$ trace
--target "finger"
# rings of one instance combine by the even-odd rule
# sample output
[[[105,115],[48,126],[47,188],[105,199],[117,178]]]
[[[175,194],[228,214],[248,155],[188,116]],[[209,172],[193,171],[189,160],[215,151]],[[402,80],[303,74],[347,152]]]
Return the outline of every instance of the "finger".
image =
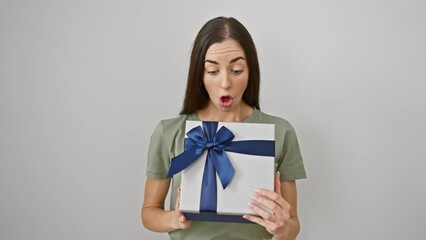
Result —
[[[288,208],[289,206],[288,202],[280,195],[278,193],[265,189],[256,189],[255,192],[258,195],[264,198],[269,199],[277,204],[281,207],[284,208]]]
[[[191,221],[186,219],[185,215],[181,212],[178,212],[178,216],[179,228],[184,229],[188,228],[191,224]]]
[[[274,201],[271,200],[258,195],[254,195],[256,196],[252,196],[251,199],[252,203],[258,206],[263,206],[267,208],[270,212],[270,214],[278,215],[282,215],[281,213],[284,211],[283,208]]]
[[[270,212],[265,210],[258,205],[252,202],[250,202],[249,205],[250,209],[254,211],[256,213],[261,217],[266,220],[272,222],[274,222],[277,217],[274,213],[275,212]]]
[[[252,215],[245,214],[247,215],[243,215],[243,218],[260,225],[266,228],[267,226],[267,222],[263,219],[259,217]]]
[[[186,229],[190,227],[191,225],[191,221],[187,221],[183,223],[181,229]]]
[[[182,212],[179,212],[179,219],[178,217],[179,222],[183,223],[184,222],[187,220],[185,216]]]
[[[273,235],[275,235],[277,231],[278,229],[279,231],[280,226],[272,222],[265,221],[265,220],[259,217],[246,214],[248,215],[243,215],[243,219],[244,218],[252,222],[262,226],[270,233]],[[273,239],[275,239],[274,237]]]
[[[281,188],[280,173],[278,170],[275,174],[275,192],[281,196]]]

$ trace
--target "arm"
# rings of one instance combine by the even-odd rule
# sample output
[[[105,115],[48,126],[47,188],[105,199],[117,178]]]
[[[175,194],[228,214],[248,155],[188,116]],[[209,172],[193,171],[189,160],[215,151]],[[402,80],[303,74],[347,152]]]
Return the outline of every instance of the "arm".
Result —
[[[283,234],[279,234],[275,236],[276,240],[296,239],[297,236],[300,230],[300,225],[297,212],[297,196],[296,181],[288,181],[286,182],[281,182],[281,194],[284,199],[287,203],[290,209],[289,214],[289,220],[284,224],[288,225],[282,229],[284,229]]]
[[[142,207],[141,215],[143,224],[146,228],[152,231],[161,232],[170,232],[175,231],[179,229],[187,229],[190,225],[190,221],[186,220],[185,216],[178,210],[178,205],[175,210],[169,211],[164,211],[164,203],[166,198],[170,183],[170,179],[155,179],[147,178],[146,181],[145,188],[144,201]],[[179,197],[176,204],[179,205]]]
[[[300,229],[297,212],[297,193],[295,181],[280,182],[279,177],[279,173],[277,173],[275,177],[275,192],[263,189],[257,190],[250,204],[251,209],[260,215],[260,217],[249,215],[244,215],[245,218],[265,227],[267,231],[274,235],[275,240],[292,240],[296,239]],[[258,207],[259,203],[269,208],[272,212],[270,213]]]

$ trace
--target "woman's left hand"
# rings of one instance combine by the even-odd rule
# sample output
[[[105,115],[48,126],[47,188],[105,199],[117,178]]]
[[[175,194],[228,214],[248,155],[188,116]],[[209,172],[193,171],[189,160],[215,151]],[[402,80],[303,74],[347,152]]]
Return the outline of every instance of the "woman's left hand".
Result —
[[[252,198],[249,204],[250,208],[260,216],[244,215],[243,217],[248,220],[258,224],[266,228],[266,230],[275,236],[285,234],[286,226],[291,219],[290,216],[291,205],[282,197],[281,190],[280,175],[278,171],[275,175],[275,192],[269,190],[263,189],[259,189],[255,191],[255,195]],[[261,208],[260,206],[265,206],[269,211]]]

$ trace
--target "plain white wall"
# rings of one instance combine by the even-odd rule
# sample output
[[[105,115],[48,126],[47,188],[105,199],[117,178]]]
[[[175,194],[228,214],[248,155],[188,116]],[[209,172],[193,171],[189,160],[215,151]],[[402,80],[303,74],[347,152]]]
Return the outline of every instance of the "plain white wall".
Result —
[[[220,15],[237,17],[251,32],[258,48],[262,73],[261,106],[264,111],[287,119],[296,127],[309,178],[298,182],[299,208],[302,230],[299,239],[315,240],[346,239],[423,239],[426,234],[424,223],[426,195],[424,175],[426,168],[426,111],[425,81],[426,77],[426,5],[424,1],[405,0],[251,1],[138,1],[134,0],[114,1],[23,1],[1,0],[0,8],[0,239],[53,239],[167,239],[167,235],[149,232],[141,226],[139,211],[143,195],[146,154],[150,135],[159,120],[176,116],[181,106],[191,45],[197,31],[209,19]]]

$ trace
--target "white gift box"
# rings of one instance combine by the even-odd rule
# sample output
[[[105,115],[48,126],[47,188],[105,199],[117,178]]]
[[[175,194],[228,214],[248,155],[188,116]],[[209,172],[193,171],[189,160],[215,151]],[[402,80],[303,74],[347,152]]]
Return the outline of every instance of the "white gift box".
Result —
[[[228,186],[224,189],[218,176],[216,174],[217,184],[217,206],[216,213],[206,212],[200,211],[201,188],[206,160],[207,154],[207,149],[196,161],[182,171],[181,180],[180,210],[191,220],[217,221],[226,222],[249,222],[241,217],[243,214],[250,214],[257,215],[248,206],[250,199],[254,194],[254,189],[264,188],[274,191],[274,173],[275,169],[274,156],[263,156],[237,153],[228,151],[226,153],[235,171],[232,179]],[[275,126],[271,124],[245,123],[223,122],[218,122],[218,131],[223,125],[235,135],[232,141],[253,140],[263,140],[274,141],[275,133]],[[202,121],[186,121],[186,133],[190,130],[198,126],[202,126]]]

